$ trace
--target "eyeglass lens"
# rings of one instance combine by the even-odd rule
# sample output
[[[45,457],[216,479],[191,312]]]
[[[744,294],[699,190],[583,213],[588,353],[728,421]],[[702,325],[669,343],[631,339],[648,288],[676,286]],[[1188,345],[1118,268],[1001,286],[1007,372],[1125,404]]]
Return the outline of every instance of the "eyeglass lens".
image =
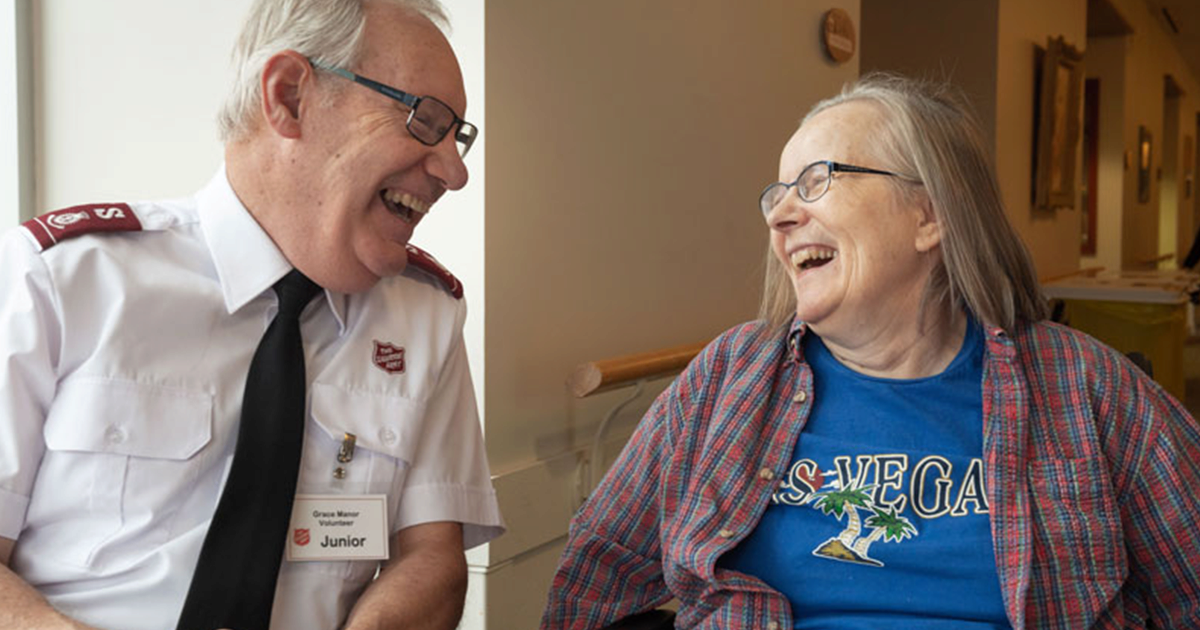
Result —
[[[787,184],[780,182],[773,184],[766,189],[760,199],[760,209],[764,215],[769,214],[774,207],[783,201],[789,189],[794,186],[799,197],[805,201],[811,202],[821,197],[828,189],[830,182],[830,168],[827,162],[816,162],[806,167],[792,184]]]
[[[449,107],[440,101],[431,97],[425,97],[417,103],[409,122],[409,129],[413,136],[425,144],[434,145],[441,141],[445,136],[455,125],[457,117]],[[475,138],[476,128],[472,125],[464,121],[459,129],[455,133],[455,139],[460,156],[465,156]]]
[[[814,201],[826,192],[830,183],[830,168],[827,162],[818,162],[808,166],[798,178],[796,188],[801,199],[810,202]]]

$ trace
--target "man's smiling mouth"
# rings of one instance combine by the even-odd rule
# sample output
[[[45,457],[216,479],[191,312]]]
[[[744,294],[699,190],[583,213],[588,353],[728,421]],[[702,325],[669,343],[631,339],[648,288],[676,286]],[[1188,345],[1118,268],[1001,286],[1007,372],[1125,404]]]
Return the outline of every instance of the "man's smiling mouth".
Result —
[[[423,216],[429,212],[430,205],[424,201],[408,193],[384,189],[379,194],[386,208],[393,214],[410,224],[414,223],[419,215]]]

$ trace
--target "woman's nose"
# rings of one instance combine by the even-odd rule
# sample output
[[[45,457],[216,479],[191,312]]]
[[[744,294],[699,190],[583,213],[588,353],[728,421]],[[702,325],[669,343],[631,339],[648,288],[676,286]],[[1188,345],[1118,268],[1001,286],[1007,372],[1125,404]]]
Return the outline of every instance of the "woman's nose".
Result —
[[[804,224],[809,219],[809,213],[802,199],[790,188],[783,197],[770,211],[765,218],[768,225],[772,230],[785,231]]]

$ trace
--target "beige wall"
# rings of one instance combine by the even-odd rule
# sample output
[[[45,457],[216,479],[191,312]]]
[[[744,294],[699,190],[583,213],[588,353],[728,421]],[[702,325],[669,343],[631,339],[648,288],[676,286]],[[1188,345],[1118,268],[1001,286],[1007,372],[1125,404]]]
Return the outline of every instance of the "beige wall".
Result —
[[[1181,96],[1164,97],[1160,162],[1156,168],[1159,198],[1158,255],[1176,254],[1176,244],[1179,213],[1179,189],[1178,174],[1180,151],[1180,122]],[[1184,254],[1177,254],[1175,260],[1180,260]]]
[[[1182,189],[1164,204],[1159,201],[1172,182],[1170,169],[1164,170],[1165,183],[1154,180],[1150,202],[1137,202],[1137,169],[1124,167],[1126,152],[1135,157],[1138,125],[1145,125],[1154,136],[1154,168],[1164,165],[1162,150],[1171,148],[1175,163],[1182,164],[1183,142],[1164,143],[1163,73],[1170,72],[1186,92],[1172,112],[1171,126],[1194,136],[1200,89],[1195,76],[1184,65],[1158,17],[1150,12],[1144,0],[1117,0],[1113,2],[1135,31],[1132,36],[1086,40],[1087,0],[983,0],[975,2],[863,0],[863,71],[876,68],[951,79],[971,96],[994,144],[996,168],[1010,219],[1028,245],[1042,277],[1060,275],[1084,266],[1102,265],[1115,270],[1169,252],[1185,253],[1196,227],[1197,194],[1185,200]],[[1079,252],[1081,206],[1036,212],[1030,203],[1035,46],[1045,46],[1049,37],[1061,36],[1085,53],[1086,74],[1101,78],[1101,132],[1098,195],[1097,255],[1081,259]],[[1077,174],[1082,182],[1082,160]]]
[[[994,146],[994,160],[1009,218],[1029,248],[1042,277],[1066,273],[1079,267],[1079,208],[1035,212],[1030,201],[1035,46],[1045,46],[1049,36],[1065,35],[1067,41],[1083,49],[1086,37],[1086,0],[990,0],[967,2],[928,0],[901,3],[884,0],[864,0],[863,70],[877,68],[948,79],[962,88],[973,100],[986,135]]]
[[[922,0],[917,8],[913,3],[893,0],[862,0],[862,72],[881,70],[897,72],[908,75],[949,81],[961,89],[970,100],[982,125],[989,148],[994,148],[995,139],[998,0]]]
[[[1087,77],[1099,79],[1099,132],[1097,189],[1094,193],[1097,202],[1096,255],[1080,259],[1081,267],[1102,266],[1113,271],[1121,268],[1121,240],[1124,202],[1123,195],[1125,172],[1123,152],[1126,146],[1124,122],[1126,107],[1126,71],[1127,37],[1106,37],[1088,39],[1085,63]]]
[[[1178,251],[1180,255],[1186,257],[1195,238],[1200,229],[1200,112],[1185,111],[1181,115],[1183,119],[1182,124],[1183,133],[1192,137],[1192,153],[1190,163],[1191,169],[1181,172],[1188,194],[1181,194]],[[1187,155],[1182,153],[1181,160],[1185,160]],[[1186,185],[1190,180],[1190,190]]]
[[[1138,126],[1147,126],[1153,137],[1152,173],[1162,166],[1165,142],[1164,99],[1163,73],[1170,73],[1180,84],[1186,94],[1178,103],[1177,120],[1171,124],[1184,133],[1194,133],[1196,113],[1200,106],[1200,84],[1184,63],[1171,43],[1158,17],[1150,12],[1145,3],[1139,0],[1114,0],[1114,5],[1133,29],[1127,40],[1124,64],[1126,114],[1123,127],[1124,148],[1131,156],[1131,166],[1124,174],[1121,262],[1124,267],[1134,267],[1140,262],[1177,249],[1174,235],[1167,235],[1160,241],[1161,187],[1156,177],[1152,177],[1150,201],[1143,203],[1137,200],[1137,164]],[[1176,163],[1182,163],[1182,142],[1173,143]]]
[[[1034,211],[1031,202],[1031,178],[1033,147],[1034,77],[1035,46],[1046,46],[1048,37],[1063,35],[1067,42],[1081,49],[1086,45],[1086,0],[1005,0],[999,4],[997,81],[996,164],[1002,193],[1011,221],[1032,252],[1040,278],[1071,272],[1079,267],[1080,213],[1078,200],[1073,208],[1062,208],[1052,211]]]
[[[508,0],[488,3],[486,16],[487,166],[485,413],[488,449],[510,534],[471,557],[474,608],[487,613],[473,628],[535,628],[570,516],[586,489],[579,486],[588,448],[600,419],[628,392],[613,392],[579,402],[568,397],[563,380],[581,362],[705,340],[755,315],[767,230],[755,204],[761,188],[777,178],[779,152],[808,107],[858,75],[858,57],[841,66],[827,60],[818,42],[820,18],[830,7],[844,7],[858,24],[858,0],[824,2],[777,0],[731,3],[724,0],[567,2]],[[666,381],[660,380],[619,418],[601,455],[607,461]]]
[[[585,444],[604,411],[620,393],[581,404],[568,399],[563,383],[570,369],[580,362],[704,340],[754,315],[767,232],[755,203],[762,186],[776,179],[778,154],[808,106],[857,76],[857,58],[841,66],[827,61],[818,42],[820,17],[832,6],[843,6],[858,22],[858,0],[816,3],[775,0],[736,4],[720,0],[685,2],[606,1],[581,3],[507,0],[487,4],[488,184],[486,192],[487,232],[486,410],[488,447],[494,469],[502,471]]]

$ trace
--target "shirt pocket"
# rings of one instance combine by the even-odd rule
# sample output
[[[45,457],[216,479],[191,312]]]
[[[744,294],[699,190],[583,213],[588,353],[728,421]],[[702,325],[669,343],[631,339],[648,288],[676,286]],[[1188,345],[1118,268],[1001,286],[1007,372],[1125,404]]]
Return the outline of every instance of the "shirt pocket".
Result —
[[[1107,601],[1119,590],[1127,571],[1123,530],[1109,474],[1102,461],[1090,458],[1066,460],[1046,460],[1030,462],[1028,469],[1030,484],[1030,510],[1032,515],[1033,551],[1033,572],[1045,574],[1033,580],[1034,584],[1055,584],[1064,589],[1078,588],[1093,592],[1097,601]]]
[[[47,486],[35,492],[30,511],[30,524],[60,535],[50,537],[45,553],[72,564],[97,568],[118,558],[134,559],[166,540],[167,524],[196,483],[202,464],[199,454],[212,439],[213,397],[211,393],[146,383],[96,378],[78,378],[62,382],[42,430],[47,448],[37,481]]]
[[[311,387],[311,422],[305,435],[305,449],[297,486],[297,494],[343,494],[347,495],[380,494],[387,496],[389,536],[394,527],[401,496],[400,490],[414,459],[425,409],[425,403],[400,396],[363,392],[315,382]],[[355,583],[364,583],[374,575],[378,561],[291,562],[288,570],[311,571],[331,574]],[[354,435],[355,446],[350,461],[342,462],[337,458],[347,434]]]

